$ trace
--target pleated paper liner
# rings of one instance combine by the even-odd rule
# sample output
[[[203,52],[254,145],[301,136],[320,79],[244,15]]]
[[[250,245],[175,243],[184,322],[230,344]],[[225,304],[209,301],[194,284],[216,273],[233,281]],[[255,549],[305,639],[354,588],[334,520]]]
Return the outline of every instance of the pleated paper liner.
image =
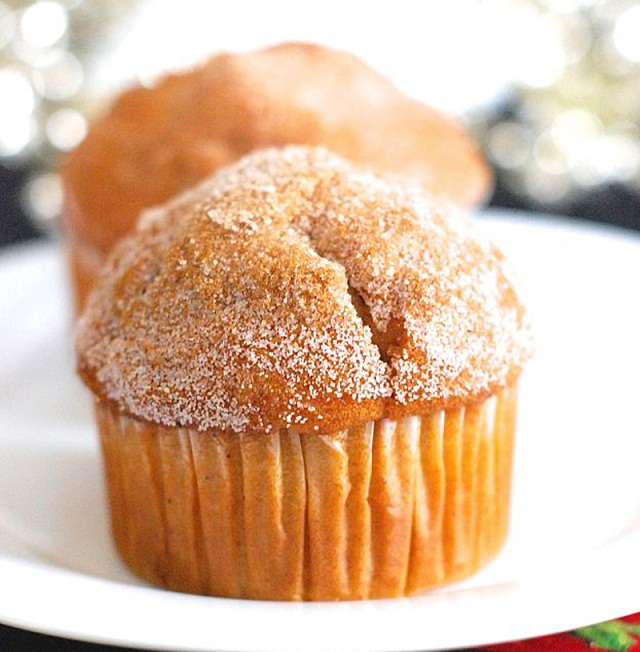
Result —
[[[298,434],[294,430],[238,435],[161,427],[120,416],[98,401],[96,408],[104,458],[114,537],[122,558],[137,574],[155,584],[174,590],[208,595],[275,600],[345,600],[408,595],[466,577],[490,561],[503,544],[507,530],[517,388],[513,386],[480,403],[417,417],[369,422],[335,434]]]

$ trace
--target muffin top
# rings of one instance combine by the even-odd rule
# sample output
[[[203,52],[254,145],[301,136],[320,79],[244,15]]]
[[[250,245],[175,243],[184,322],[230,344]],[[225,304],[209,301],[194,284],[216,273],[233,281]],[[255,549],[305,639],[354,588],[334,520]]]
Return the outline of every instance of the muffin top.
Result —
[[[293,146],[254,152],[161,207],[145,211],[135,231],[114,249],[78,328],[77,349],[79,374],[96,395],[131,417],[167,425],[240,432],[296,427],[301,431],[335,431],[366,420],[417,414],[484,398],[516,378],[530,352],[530,334],[525,312],[519,301],[501,251],[477,234],[471,222],[435,205],[420,190],[362,171],[323,148]]]
[[[390,172],[412,177],[430,191],[466,208],[478,204],[486,197],[491,181],[490,172],[467,134],[455,121],[403,95],[392,83],[350,54],[311,44],[288,43],[248,53],[218,55],[196,69],[164,77],[152,88],[136,87],[121,95],[105,116],[93,124],[82,144],[69,156],[62,170],[67,204],[65,216],[75,231],[104,253],[133,226],[141,210],[163,202],[255,148],[295,144],[323,145],[356,163],[380,172]]]

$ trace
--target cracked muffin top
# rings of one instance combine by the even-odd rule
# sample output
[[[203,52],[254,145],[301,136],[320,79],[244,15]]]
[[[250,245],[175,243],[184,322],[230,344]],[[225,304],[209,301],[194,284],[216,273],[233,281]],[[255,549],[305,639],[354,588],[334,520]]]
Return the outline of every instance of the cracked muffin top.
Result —
[[[74,231],[103,253],[133,227],[141,210],[163,202],[254,149],[291,144],[322,145],[354,162],[379,172],[394,173],[413,178],[430,191],[464,208],[478,205],[487,197],[492,175],[466,131],[452,119],[403,95],[391,82],[350,54],[306,43],[287,43],[252,52],[218,55],[194,69],[162,78],[153,88],[136,87],[121,95],[104,117],[94,123],[82,144],[69,156],[62,170],[66,200],[65,218]]]
[[[367,420],[419,414],[484,398],[516,379],[531,350],[528,322],[501,252],[477,233],[471,222],[433,204],[420,190],[363,171],[325,149],[291,146],[254,152],[161,207],[144,212],[135,232],[115,248],[79,327],[77,345],[79,374],[100,400],[109,401],[129,416],[170,426],[241,432],[293,427],[301,431],[333,432]]]

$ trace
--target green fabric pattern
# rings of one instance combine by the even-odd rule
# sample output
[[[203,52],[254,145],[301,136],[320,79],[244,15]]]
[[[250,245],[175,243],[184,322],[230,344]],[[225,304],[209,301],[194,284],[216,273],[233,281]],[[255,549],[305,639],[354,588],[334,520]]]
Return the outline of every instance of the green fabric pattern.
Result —
[[[637,644],[640,637],[640,625],[636,625],[617,620],[607,622],[578,629],[573,632],[573,634],[585,640],[590,646],[611,652],[629,652],[633,646]]]

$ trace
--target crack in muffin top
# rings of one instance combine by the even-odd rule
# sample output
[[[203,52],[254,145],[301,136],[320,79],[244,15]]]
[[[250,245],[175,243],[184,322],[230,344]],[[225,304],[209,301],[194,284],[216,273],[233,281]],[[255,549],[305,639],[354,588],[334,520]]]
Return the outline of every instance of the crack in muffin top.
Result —
[[[95,394],[130,416],[168,426],[243,433],[293,427],[301,431],[336,431],[366,420],[417,414],[483,399],[516,379],[531,351],[530,327],[502,253],[478,233],[469,220],[435,203],[420,190],[364,171],[322,148],[293,146],[254,152],[166,204],[143,213],[135,232],[116,247],[77,329],[78,372]]]

